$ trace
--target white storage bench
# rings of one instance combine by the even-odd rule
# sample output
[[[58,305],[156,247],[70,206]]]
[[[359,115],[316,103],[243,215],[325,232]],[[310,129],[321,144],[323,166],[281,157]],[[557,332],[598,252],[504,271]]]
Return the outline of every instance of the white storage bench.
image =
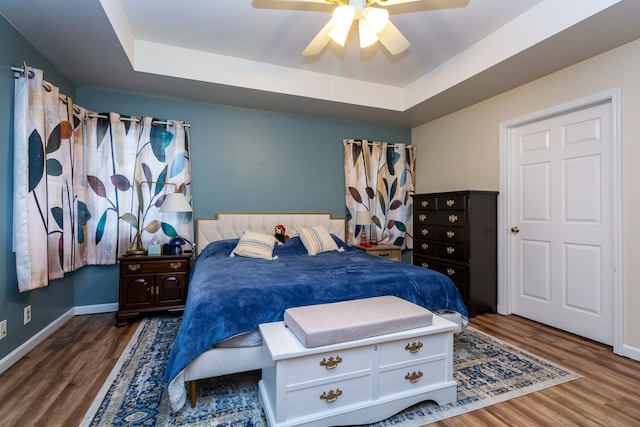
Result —
[[[382,420],[416,403],[427,400],[433,400],[442,405],[456,400],[456,384],[453,378],[453,334],[459,326],[436,315],[431,315],[431,325],[314,347],[305,347],[302,343],[282,321],[260,325],[263,341],[263,362],[262,379],[259,384],[260,398],[270,427],[347,425],[371,423]]]

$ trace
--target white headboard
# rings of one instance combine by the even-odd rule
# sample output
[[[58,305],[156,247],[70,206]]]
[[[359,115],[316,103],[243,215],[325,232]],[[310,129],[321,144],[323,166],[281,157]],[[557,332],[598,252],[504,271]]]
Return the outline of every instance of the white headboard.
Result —
[[[297,235],[296,228],[304,226],[322,225],[331,233],[345,240],[346,236],[346,222],[344,218],[333,219],[330,214],[325,213],[219,213],[216,218],[205,218],[196,220],[196,252],[197,256],[210,242],[226,239],[239,238],[245,230],[249,230],[269,234],[274,234],[275,225],[281,224],[285,226],[287,235],[293,237]]]

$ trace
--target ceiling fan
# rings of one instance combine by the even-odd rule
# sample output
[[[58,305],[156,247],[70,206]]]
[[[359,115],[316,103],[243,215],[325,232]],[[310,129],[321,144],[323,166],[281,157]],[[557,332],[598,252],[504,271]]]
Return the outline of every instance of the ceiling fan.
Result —
[[[338,6],[334,9],[332,18],[318,33],[304,50],[302,55],[311,56],[319,54],[326,45],[332,40],[344,46],[354,21],[358,21],[360,48],[368,47],[378,41],[394,56],[409,48],[410,43],[389,19],[389,14],[387,10],[376,6],[378,5],[387,7],[399,4],[413,2],[422,0],[286,0],[284,1],[319,3]]]

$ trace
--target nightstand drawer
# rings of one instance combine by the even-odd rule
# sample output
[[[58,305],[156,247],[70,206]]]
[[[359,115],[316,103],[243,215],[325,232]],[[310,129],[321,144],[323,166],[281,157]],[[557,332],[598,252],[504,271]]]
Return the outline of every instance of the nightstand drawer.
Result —
[[[158,257],[158,260],[148,261],[137,260],[134,258],[121,260],[121,271],[123,275],[136,275],[143,274],[164,273],[172,271],[179,272],[186,272],[189,268],[189,260],[172,259],[164,260]]]
[[[364,251],[369,254],[375,256],[396,261],[401,261],[402,255],[401,247],[393,245],[385,244],[380,244],[376,245],[372,245],[371,247],[363,247],[359,245],[352,246],[355,248]]]

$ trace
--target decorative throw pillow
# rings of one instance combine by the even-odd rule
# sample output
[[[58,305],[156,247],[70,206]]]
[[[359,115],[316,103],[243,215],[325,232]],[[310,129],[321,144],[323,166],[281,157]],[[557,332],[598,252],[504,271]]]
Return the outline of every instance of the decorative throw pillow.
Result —
[[[236,255],[253,258],[258,258],[270,260],[273,258],[273,250],[277,240],[274,236],[256,232],[249,231],[245,231],[232,252],[232,256]]]
[[[319,253],[330,251],[339,250],[338,246],[329,233],[323,226],[312,226],[310,227],[298,227],[297,232],[304,246],[307,251],[308,255],[315,255]]]

